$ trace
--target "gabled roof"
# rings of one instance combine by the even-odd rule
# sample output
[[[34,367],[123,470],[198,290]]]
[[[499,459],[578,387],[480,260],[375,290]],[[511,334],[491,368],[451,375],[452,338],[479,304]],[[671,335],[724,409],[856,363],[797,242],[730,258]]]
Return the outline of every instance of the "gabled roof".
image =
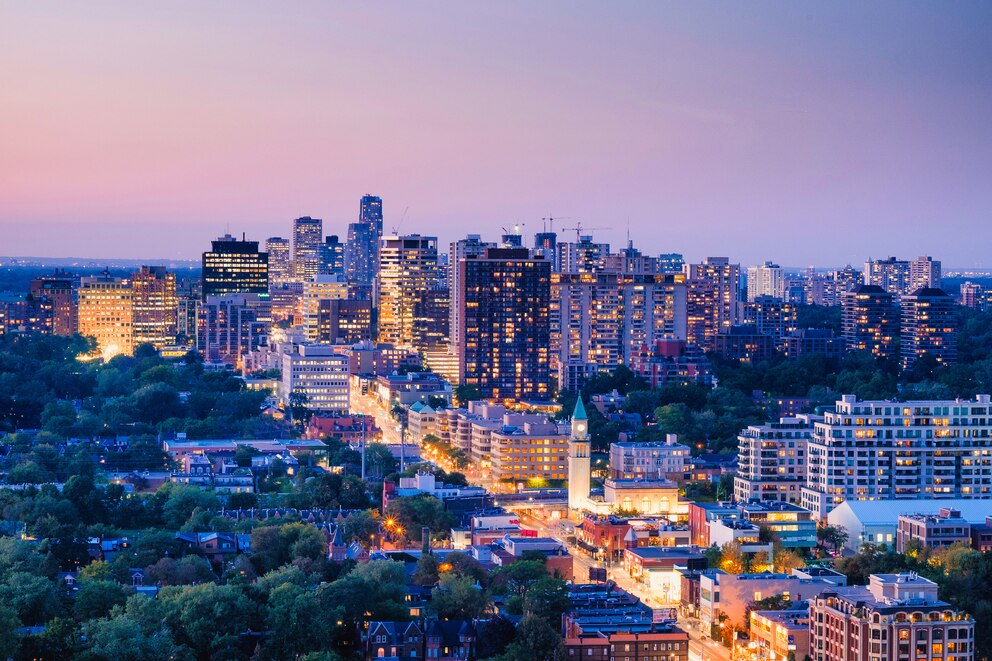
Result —
[[[577,397],[576,405],[572,416],[574,420],[588,420],[588,416],[585,409],[582,399],[581,395]]]

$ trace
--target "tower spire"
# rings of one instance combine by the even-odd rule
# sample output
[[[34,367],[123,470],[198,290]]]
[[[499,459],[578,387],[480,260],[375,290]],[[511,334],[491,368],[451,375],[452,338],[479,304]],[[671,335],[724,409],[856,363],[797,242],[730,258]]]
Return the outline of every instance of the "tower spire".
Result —
[[[572,416],[573,420],[583,420],[587,421],[588,417],[585,409],[581,394],[577,398],[576,404]]]

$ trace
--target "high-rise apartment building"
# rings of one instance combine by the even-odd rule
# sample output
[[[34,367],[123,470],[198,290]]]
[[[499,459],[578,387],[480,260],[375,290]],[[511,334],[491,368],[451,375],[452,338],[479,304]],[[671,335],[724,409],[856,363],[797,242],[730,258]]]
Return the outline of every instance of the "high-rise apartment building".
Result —
[[[435,286],[426,292],[422,298],[414,304],[414,312],[415,346],[422,351],[429,352],[433,356],[440,357],[444,355],[447,359],[450,342],[449,331],[450,327],[451,301],[450,291],[445,287]]]
[[[176,287],[176,275],[162,266],[142,266],[140,270],[132,275],[134,344],[150,343],[158,349],[174,344],[176,340],[178,303]]]
[[[957,341],[958,313],[957,304],[952,297],[941,289],[922,287],[901,298],[901,341],[900,346],[901,362],[904,369],[910,368],[919,360],[926,357],[933,360],[937,365],[945,365],[955,362],[957,357]]]
[[[321,252],[323,241],[323,231],[322,220],[307,216],[294,219],[293,224],[293,240],[292,251],[293,273],[294,279],[301,282],[307,282],[317,275],[319,271]]]
[[[983,287],[979,284],[966,281],[960,285],[960,302],[962,306],[973,309],[981,309],[983,301]]]
[[[418,315],[418,308],[431,290],[436,289],[438,274],[437,238],[416,234],[399,236],[384,236],[380,242],[379,255],[380,267],[377,281],[378,323],[378,341],[402,347],[422,347],[425,318]]]
[[[822,519],[844,500],[878,500],[940,498],[992,498],[992,418],[989,395],[978,395],[975,400],[919,401],[858,401],[854,395],[844,395],[831,411],[824,412],[822,421],[816,421],[807,448],[805,483],[801,490],[801,504]]]
[[[532,257],[527,249],[510,249],[488,248],[484,255],[467,257],[458,261],[459,303],[462,319],[458,335],[455,339],[460,366],[460,383],[479,389],[484,397],[496,399],[545,400],[550,396],[550,343],[549,310],[551,264],[542,258]]]
[[[52,309],[52,334],[60,336],[70,336],[77,332],[77,294],[76,290],[79,281],[70,274],[57,270],[53,275],[40,277],[31,281],[29,289],[30,294],[37,298],[46,298],[50,301]]]
[[[379,242],[383,233],[382,199],[376,196],[366,195],[360,199],[360,209],[358,221],[349,225],[345,254],[345,270],[348,281],[354,285],[365,286],[373,285],[378,269],[378,258]]]
[[[812,434],[814,417],[809,416],[783,417],[777,422],[750,426],[740,432],[738,437],[739,447],[738,469],[734,482],[735,500],[742,502],[753,500],[799,503],[801,499],[801,489],[806,479],[806,459],[807,443]]]
[[[752,301],[761,296],[771,297],[781,299],[785,298],[785,273],[780,265],[767,261],[763,265],[747,267],[747,300]]]
[[[345,244],[339,240],[338,235],[331,235],[326,237],[321,247],[321,253],[319,269],[319,274],[326,275],[345,275]]]
[[[883,260],[868,260],[865,265],[864,276],[864,284],[877,286],[896,296],[900,296],[911,291],[910,263],[905,260],[897,260],[894,256]]]
[[[898,306],[894,294],[884,290],[881,286],[862,284],[842,295],[842,326],[845,343],[848,351],[868,351],[879,359],[894,358],[895,340],[899,335],[900,320]]]
[[[78,294],[78,334],[96,339],[98,351],[106,360],[118,355],[132,355],[134,350],[133,303],[133,291],[129,280],[112,276],[106,274],[81,278]]]
[[[621,364],[630,364],[635,354],[645,346],[652,346],[660,339],[685,339],[687,331],[686,288],[684,275],[629,275],[618,273],[556,273],[552,275],[550,316],[551,326],[552,366],[557,371],[560,389],[576,389],[587,379],[602,371],[611,371]]]
[[[226,235],[212,242],[212,250],[202,254],[202,281],[201,296],[204,301],[207,297],[235,293],[267,294],[268,290],[268,253],[258,251],[258,241],[238,240],[230,235]]]
[[[594,243],[592,235],[584,235],[579,237],[577,242],[563,242],[558,244],[556,252],[557,264],[556,271],[562,273],[591,273],[601,271],[605,268],[607,258],[610,253],[610,245],[606,243]]]
[[[814,661],[971,661],[975,658],[975,621],[971,616],[938,599],[938,584],[913,573],[870,575],[868,586],[831,587],[809,600],[809,657]]]
[[[752,325],[759,334],[768,335],[774,339],[777,348],[784,349],[786,338],[797,329],[796,322],[796,307],[793,303],[784,301],[780,298],[764,295],[756,297],[743,306],[744,312],[744,324]]]
[[[235,293],[207,297],[198,308],[197,349],[207,363],[228,364],[240,370],[243,356],[263,345],[267,337],[271,323],[271,302],[267,293]]]
[[[318,275],[304,284],[303,303],[303,316],[306,340],[311,343],[319,341],[319,311],[323,302],[330,300],[343,300],[349,298],[349,286],[346,280],[340,275]]]
[[[929,256],[921,256],[909,262],[909,281],[908,292],[912,292],[920,288],[940,289],[942,284],[942,272],[941,261],[935,260]]]
[[[282,237],[271,237],[266,240],[266,251],[268,255],[268,270],[269,284],[274,287],[280,286],[293,280],[293,266],[290,240]]]
[[[482,256],[488,248],[497,248],[496,244],[492,242],[482,242],[480,235],[470,234],[465,238],[451,243],[449,249],[449,280],[448,287],[450,294],[450,328],[449,335],[450,341],[453,345],[459,336],[463,317],[463,306],[460,298],[462,289],[460,282],[458,265],[462,259]]]
[[[670,274],[683,273],[685,264],[683,255],[679,253],[661,253],[658,258],[658,265],[659,273],[666,274]]]
[[[688,340],[705,347],[712,347],[717,333],[726,332],[737,323],[740,291],[740,265],[730,263],[727,257],[708,257],[700,264],[691,264],[687,266],[688,276],[687,311],[688,319]]]

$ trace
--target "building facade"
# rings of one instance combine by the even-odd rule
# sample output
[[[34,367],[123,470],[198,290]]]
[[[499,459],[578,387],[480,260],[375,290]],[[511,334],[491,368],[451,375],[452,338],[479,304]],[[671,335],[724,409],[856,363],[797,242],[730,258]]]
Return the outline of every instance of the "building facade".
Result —
[[[260,294],[268,294],[268,253],[258,251],[258,241],[238,240],[230,235],[226,235],[212,242],[211,250],[202,254],[201,295],[203,301],[209,296],[218,296],[231,293]]]

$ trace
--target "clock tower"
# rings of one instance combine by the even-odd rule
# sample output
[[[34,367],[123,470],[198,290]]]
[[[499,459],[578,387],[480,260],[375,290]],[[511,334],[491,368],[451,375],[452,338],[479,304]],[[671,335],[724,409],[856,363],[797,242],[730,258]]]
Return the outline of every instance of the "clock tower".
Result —
[[[589,497],[591,480],[590,437],[588,427],[588,417],[580,394],[577,400],[571,423],[571,437],[569,442],[568,463],[568,504],[570,512],[579,513]]]

